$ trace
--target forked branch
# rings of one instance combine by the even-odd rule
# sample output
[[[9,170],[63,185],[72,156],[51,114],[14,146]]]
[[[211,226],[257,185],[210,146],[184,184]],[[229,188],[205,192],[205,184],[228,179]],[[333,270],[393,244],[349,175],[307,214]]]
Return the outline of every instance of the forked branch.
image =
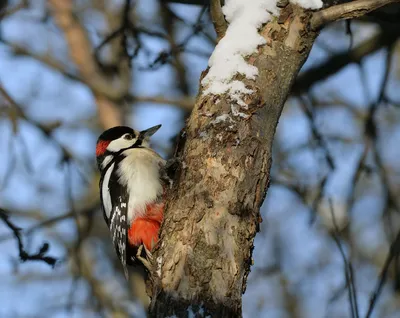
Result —
[[[358,18],[367,14],[382,7],[392,3],[400,2],[400,0],[358,0],[334,6],[328,8],[314,13],[311,19],[310,23],[312,30],[317,30],[321,28],[325,25],[332,22],[339,20]]]

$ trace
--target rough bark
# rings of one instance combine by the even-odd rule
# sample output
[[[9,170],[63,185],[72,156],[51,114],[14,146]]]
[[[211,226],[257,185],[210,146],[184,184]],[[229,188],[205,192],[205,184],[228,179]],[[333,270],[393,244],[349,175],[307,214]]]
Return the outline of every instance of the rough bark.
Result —
[[[245,100],[249,108],[241,111],[249,115],[246,119],[233,115],[231,108],[233,103],[228,96],[202,96],[201,89],[181,142],[180,156],[182,163],[174,188],[169,197],[160,239],[161,243],[154,255],[154,266],[152,296],[150,315],[156,317],[166,317],[175,315],[179,317],[241,317],[242,297],[252,262],[253,241],[261,220],[259,210],[268,188],[272,144],[275,131],[283,106],[296,76],[307,57],[317,34],[308,29],[310,14],[297,7],[289,5],[281,13],[280,17],[265,25],[260,32],[267,39],[267,44],[259,48],[258,52],[249,58],[249,62],[258,67],[259,75],[255,81],[244,80],[248,88],[254,89],[254,93]],[[216,122],[216,117],[229,113],[231,120]]]

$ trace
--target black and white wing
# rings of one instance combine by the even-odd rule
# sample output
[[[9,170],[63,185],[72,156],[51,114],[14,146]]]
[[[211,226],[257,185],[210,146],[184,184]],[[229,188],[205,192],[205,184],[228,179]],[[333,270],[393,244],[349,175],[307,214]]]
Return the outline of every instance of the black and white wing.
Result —
[[[118,163],[112,163],[109,168],[104,170],[100,185],[100,189],[103,206],[103,214],[110,231],[112,241],[118,257],[122,264],[126,278],[128,279],[127,260],[127,232],[128,228],[127,223],[128,200],[129,198],[127,189],[118,182],[118,175],[114,169],[114,167]]]
[[[123,266],[124,272],[127,279],[128,279],[127,262],[127,202],[124,194],[117,197],[117,202],[113,206],[111,213],[111,217],[109,227],[114,247],[121,262]]]

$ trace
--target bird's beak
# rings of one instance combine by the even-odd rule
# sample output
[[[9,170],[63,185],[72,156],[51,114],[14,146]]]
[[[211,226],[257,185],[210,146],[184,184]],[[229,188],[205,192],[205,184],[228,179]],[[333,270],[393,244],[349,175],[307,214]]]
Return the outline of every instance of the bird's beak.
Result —
[[[145,139],[150,137],[158,131],[161,126],[162,125],[157,125],[142,131],[140,131],[140,135],[142,139]]]

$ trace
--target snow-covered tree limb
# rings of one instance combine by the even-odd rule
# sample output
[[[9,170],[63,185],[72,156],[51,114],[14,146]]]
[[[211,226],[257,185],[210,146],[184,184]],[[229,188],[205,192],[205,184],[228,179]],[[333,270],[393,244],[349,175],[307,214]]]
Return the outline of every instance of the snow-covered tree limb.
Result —
[[[242,65],[258,72],[254,79],[244,78],[240,75],[234,75],[232,81],[240,81],[248,94],[235,95],[235,86],[220,95],[206,94],[203,86],[182,138],[180,147],[182,151],[178,155],[182,161],[182,166],[169,200],[162,232],[160,248],[154,255],[153,292],[151,315],[158,317],[176,316],[183,317],[193,314],[199,317],[241,317],[241,296],[246,288],[246,281],[252,261],[253,240],[261,221],[259,209],[264,199],[266,189],[269,183],[269,171],[271,164],[271,149],[276,125],[296,74],[306,59],[317,34],[306,30],[310,15],[300,7],[289,5],[281,11],[288,19],[274,19],[262,27],[259,34],[263,43]],[[229,47],[230,43],[224,43],[229,36],[229,28],[237,22],[232,21],[225,37],[217,44]],[[211,78],[210,85],[220,85],[216,81]],[[203,79],[210,73],[209,69],[203,75]],[[243,36],[251,39],[252,34]],[[219,63],[217,55],[215,63]]]
[[[209,62],[209,68],[202,74],[200,90],[193,110],[179,143],[177,155],[181,160],[181,167],[168,200],[159,246],[154,255],[154,271],[151,276],[151,290],[152,302],[149,314],[154,317],[241,317],[241,301],[252,262],[253,241],[261,220],[259,209],[264,199],[270,178],[272,143],[279,118],[296,76],[308,55],[317,35],[316,13],[312,13],[308,10],[322,8],[322,2],[298,0],[281,4],[280,12],[276,6],[276,1],[251,1],[232,0],[226,2],[222,10],[229,25],[224,36],[219,42]],[[344,18],[348,14],[342,11]],[[303,5],[304,9],[295,4]]]

